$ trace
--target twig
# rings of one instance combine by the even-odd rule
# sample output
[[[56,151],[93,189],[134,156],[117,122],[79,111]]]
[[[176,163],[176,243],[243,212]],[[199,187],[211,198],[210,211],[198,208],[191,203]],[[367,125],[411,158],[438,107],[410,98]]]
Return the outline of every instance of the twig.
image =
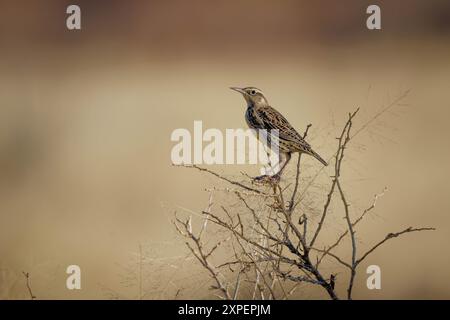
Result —
[[[347,145],[350,141],[350,132],[353,124],[352,120],[354,116],[355,116],[359,109],[357,109],[354,113],[349,115],[347,130],[344,141],[342,141],[343,137],[342,135],[338,143],[341,147],[341,151],[340,158],[336,157],[336,174],[335,179],[343,205],[344,205],[345,219],[347,223],[348,230],[351,238],[351,271],[349,283],[347,290],[347,299],[351,299],[352,290],[354,282],[354,278],[356,274],[356,256],[357,252],[356,243],[355,232],[350,217],[349,209],[349,205],[346,198],[341,185],[339,177],[340,177],[340,171],[342,160],[344,157],[344,151]]]
[[[410,227],[402,231],[394,233],[390,233],[386,235],[384,239],[380,241],[376,244],[364,254],[363,253],[362,257],[357,260],[356,261],[356,265],[359,265],[369,254],[373,253],[376,249],[387,241],[393,238],[395,238],[403,234],[412,232],[427,231],[433,231],[437,229],[430,227],[414,228]]]
[[[361,215],[352,223],[353,228],[354,227],[361,221],[362,221],[366,214],[373,210],[376,206],[378,198],[384,195],[387,190],[387,188],[383,188],[385,189],[380,193],[375,195],[372,203],[369,207],[365,209]],[[333,249],[337,247],[340,243],[346,236],[349,232],[348,227],[347,230],[340,235],[336,241],[325,250],[320,251],[323,252],[322,256],[318,259],[317,266],[320,264],[324,257],[330,253]]]
[[[289,212],[292,213],[294,207],[294,203],[298,188],[299,184],[300,170],[301,157],[302,153],[299,153],[298,155],[298,159],[296,169],[296,173],[294,190],[292,194],[291,199],[289,205]],[[309,130],[312,125],[313,124],[308,124],[303,135],[303,139],[305,139],[307,137]]]
[[[216,244],[209,252],[205,254],[203,246],[199,237],[194,235],[190,218],[184,222],[179,219],[175,216],[176,222],[175,220],[174,224],[177,230],[180,234],[193,241],[196,247],[195,250],[187,240],[186,244],[187,246],[195,257],[197,258],[204,268],[208,270],[211,276],[215,281],[217,286],[215,288],[219,290],[223,293],[225,299],[229,300],[232,298],[229,294],[225,284],[219,279],[219,275],[213,266],[209,263],[208,257],[219,247],[220,243]],[[183,231],[181,228],[182,225]]]
[[[349,115],[349,118],[346,123],[342,131],[340,136],[337,138],[339,142],[338,145],[338,149],[335,155],[335,172],[333,180],[329,191],[327,197],[318,226],[309,245],[310,247],[314,246],[316,240],[321,230],[328,212],[329,207],[340,173],[340,169],[342,161],[344,157],[344,151],[347,144],[350,140],[348,136],[344,141],[344,139],[348,131],[351,126],[351,121],[356,115],[359,110],[357,107],[356,111]]]
[[[30,274],[28,272],[24,272],[24,271],[22,272],[24,276],[26,279],[26,284],[30,297],[31,300],[35,300],[37,298],[33,293],[31,288],[30,279]]]
[[[260,191],[260,190],[249,187],[239,182],[231,180],[215,172],[205,168],[200,167],[196,165],[177,165],[179,166],[189,168],[194,168],[204,172],[206,172],[212,175],[231,184],[238,186],[246,190],[254,192],[260,194],[264,194],[264,192]]]

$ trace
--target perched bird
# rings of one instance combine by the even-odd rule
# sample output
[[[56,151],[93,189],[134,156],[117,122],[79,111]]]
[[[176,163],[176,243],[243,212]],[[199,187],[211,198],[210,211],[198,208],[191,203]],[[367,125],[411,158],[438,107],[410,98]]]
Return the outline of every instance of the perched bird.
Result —
[[[270,177],[279,179],[291,157],[291,154],[296,152],[305,153],[314,157],[326,166],[327,162],[313,150],[311,147],[286,119],[282,114],[270,106],[262,91],[254,87],[239,88],[238,86],[229,88],[242,94],[247,103],[247,109],[245,115],[246,122],[251,129],[265,129],[269,134],[269,130],[278,129],[279,171]]]

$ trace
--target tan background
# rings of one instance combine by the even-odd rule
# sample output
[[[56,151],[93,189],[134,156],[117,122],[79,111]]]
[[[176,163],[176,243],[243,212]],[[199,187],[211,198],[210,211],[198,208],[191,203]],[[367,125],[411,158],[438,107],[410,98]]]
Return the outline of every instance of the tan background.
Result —
[[[450,7],[447,1],[400,1],[378,2],[382,8],[382,31],[368,31],[365,27],[367,1],[80,1],[83,31],[71,32],[65,29],[65,9],[69,2],[56,0],[21,4],[16,1],[2,1],[0,12],[0,299],[28,298],[22,271],[31,272],[33,292],[40,299],[63,298],[137,298],[136,259],[139,246],[152,263],[144,271],[146,298],[172,298],[178,286],[189,286],[190,281],[176,278],[177,272],[170,263],[183,252],[183,244],[175,239],[169,219],[176,208],[203,209],[208,196],[203,189],[215,185],[215,180],[193,171],[172,167],[170,163],[170,133],[176,128],[192,128],[194,120],[203,120],[205,127],[230,128],[245,127],[243,99],[227,88],[232,85],[254,85],[264,90],[272,104],[284,113],[299,130],[312,123],[311,143],[325,156],[331,155],[335,136],[347,113],[361,106],[361,123],[406,89],[412,89],[401,106],[385,116],[357,139],[346,164],[344,177],[354,208],[365,208],[372,196],[387,186],[389,190],[379,203],[375,216],[360,227],[361,245],[369,245],[389,232],[410,226],[436,226],[435,233],[414,234],[393,241],[370,258],[366,264],[378,264],[382,269],[382,291],[368,291],[365,287],[364,269],[357,281],[355,297],[379,299],[420,298],[450,299],[450,258],[447,246],[450,240],[448,187],[450,154],[448,146],[450,106]],[[68,291],[65,287],[65,267],[76,263],[82,267],[82,291]],[[216,168],[238,176],[241,169],[256,175],[257,167]],[[205,285],[188,297],[205,298],[210,294]],[[297,298],[323,297],[304,290]]]

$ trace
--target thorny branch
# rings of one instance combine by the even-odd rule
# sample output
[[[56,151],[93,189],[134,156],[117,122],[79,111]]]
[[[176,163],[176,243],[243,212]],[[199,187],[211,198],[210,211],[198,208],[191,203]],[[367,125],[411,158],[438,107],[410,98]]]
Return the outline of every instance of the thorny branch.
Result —
[[[346,299],[352,299],[352,292],[359,265],[372,253],[389,240],[408,233],[435,230],[429,227],[409,228],[399,232],[390,233],[363,253],[359,254],[355,227],[375,208],[377,200],[386,192],[375,195],[373,202],[355,219],[341,180],[343,162],[349,145],[354,137],[390,108],[398,103],[407,93],[405,93],[375,115],[354,133],[352,133],[353,124],[360,108],[349,114],[346,122],[337,139],[337,148],[333,158],[331,181],[325,196],[317,222],[313,222],[307,209],[301,209],[298,205],[305,197],[296,197],[301,186],[300,177],[301,155],[298,156],[292,190],[289,195],[289,187],[282,188],[278,182],[260,187],[233,180],[211,170],[197,166],[186,166],[212,175],[232,185],[237,189],[224,188],[225,193],[237,202],[213,208],[211,191],[207,209],[203,211],[200,231],[195,233],[191,217],[183,220],[176,215],[174,223],[178,233],[185,237],[187,247],[207,271],[215,283],[212,289],[219,290],[223,299],[237,299],[241,297],[267,299],[288,299],[301,284],[321,287],[331,299],[340,299],[336,287],[338,269],[326,275],[322,264],[327,259],[337,262],[349,271],[346,294]],[[335,198],[342,204],[346,230],[340,234],[334,242],[321,248],[317,246]],[[350,237],[350,262],[333,252],[343,241],[346,237]],[[215,265],[212,261],[213,254],[216,261],[222,260]],[[310,127],[309,124],[304,133],[305,138]],[[246,287],[250,292],[245,295]],[[214,193],[221,189],[214,188]],[[217,236],[220,230],[222,237]]]

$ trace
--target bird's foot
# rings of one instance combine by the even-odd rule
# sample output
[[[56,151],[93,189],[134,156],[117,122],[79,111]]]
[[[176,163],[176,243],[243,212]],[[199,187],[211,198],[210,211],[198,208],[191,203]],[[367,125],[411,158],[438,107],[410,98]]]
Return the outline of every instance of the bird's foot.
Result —
[[[253,182],[262,184],[266,184],[277,185],[280,181],[280,175],[277,174],[272,176],[267,175],[263,175],[255,177],[253,180]]]

